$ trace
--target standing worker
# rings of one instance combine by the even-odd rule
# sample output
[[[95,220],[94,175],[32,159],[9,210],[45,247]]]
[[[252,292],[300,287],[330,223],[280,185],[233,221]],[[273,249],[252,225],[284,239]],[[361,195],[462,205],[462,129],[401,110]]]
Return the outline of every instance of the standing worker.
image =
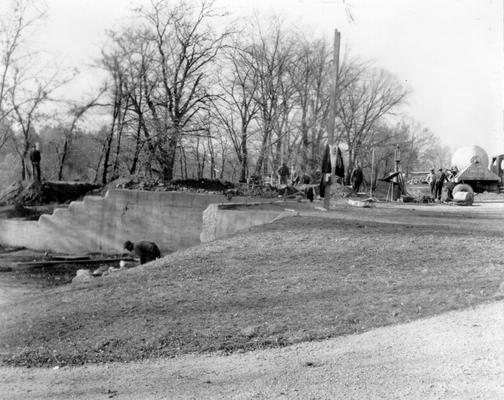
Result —
[[[281,167],[277,170],[277,172],[280,178],[280,184],[285,184],[286,186],[288,182],[288,178],[290,177],[290,171],[286,163],[283,163]]]
[[[39,145],[39,143],[36,143],[33,147],[31,152],[30,155],[30,159],[32,166],[33,179],[35,183],[36,182],[40,183],[41,181],[41,172],[40,167],[41,155]]]
[[[434,168],[431,168],[430,172],[429,173],[426,178],[426,180],[430,187],[432,199],[436,199],[436,176]]]
[[[456,175],[455,171],[453,169],[449,170],[448,169],[447,177],[447,181],[448,181],[446,186],[447,188],[447,200],[449,201],[453,200],[453,190],[456,184]]]
[[[357,194],[363,181],[363,172],[359,162],[357,165],[353,170],[351,174],[350,178],[352,185],[353,191]]]
[[[435,199],[439,200],[440,202],[443,186],[445,181],[447,181],[447,176],[443,169],[441,168],[440,168],[436,177],[436,181],[435,185],[436,185],[435,195]]]

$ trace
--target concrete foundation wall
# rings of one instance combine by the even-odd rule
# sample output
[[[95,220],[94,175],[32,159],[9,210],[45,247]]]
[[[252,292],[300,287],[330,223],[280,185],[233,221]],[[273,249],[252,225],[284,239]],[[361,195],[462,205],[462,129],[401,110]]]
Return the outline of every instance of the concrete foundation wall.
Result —
[[[105,197],[87,196],[83,201],[73,202],[66,208],[56,209],[52,215],[42,215],[38,222],[14,220],[0,220],[0,244],[10,246],[22,246],[34,249],[70,253],[85,253],[89,252],[112,253],[122,252],[122,246],[125,240],[148,240],[156,242],[164,253],[191,246],[199,243],[203,224],[203,212],[211,203],[223,203],[230,202],[222,195],[201,194],[178,192],[157,192],[122,190],[110,190]],[[231,202],[247,202],[251,199],[234,197]]]
[[[225,237],[254,226],[266,224],[287,216],[294,216],[293,212],[282,210],[274,210],[254,209],[253,204],[249,207],[245,206],[235,207],[218,204],[210,204],[203,214],[203,226],[200,238],[202,243]]]

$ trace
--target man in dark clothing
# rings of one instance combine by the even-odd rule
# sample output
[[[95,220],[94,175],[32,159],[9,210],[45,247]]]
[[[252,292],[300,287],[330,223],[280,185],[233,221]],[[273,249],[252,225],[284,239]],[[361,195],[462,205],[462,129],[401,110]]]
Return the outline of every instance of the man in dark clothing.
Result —
[[[153,242],[145,241],[141,241],[134,243],[129,240],[124,243],[124,248],[128,251],[134,253],[134,256],[140,258],[140,264],[144,264],[147,262],[149,262],[161,257],[160,251],[157,245]]]
[[[320,197],[325,197],[325,189],[332,173],[333,169],[336,176],[340,177],[344,177],[344,167],[343,160],[340,148],[334,144],[331,149],[330,145],[326,145],[322,162],[322,177],[320,183]]]
[[[290,177],[290,171],[286,163],[283,163],[281,167],[277,170],[277,172],[280,178],[280,184],[285,184],[285,186],[288,182],[288,178]]]
[[[310,175],[307,174],[306,171],[303,171],[301,177],[301,183],[306,185],[311,183],[311,179]]]
[[[37,142],[33,147],[33,148],[30,154],[30,159],[32,166],[32,168],[33,178],[35,182],[40,182],[41,180],[40,164],[41,158],[41,154],[39,149],[39,145]]]
[[[442,168],[440,168],[438,172],[438,174],[436,174],[435,187],[435,199],[440,200],[441,200],[441,195],[443,187],[445,181],[447,181],[447,177],[446,174]]]
[[[352,184],[352,187],[355,193],[359,193],[358,192],[363,181],[363,172],[361,168],[360,164],[357,164],[356,168],[352,171],[350,179]]]
[[[315,195],[314,189],[311,185],[310,187],[305,188],[305,192],[307,199],[311,202],[313,202]]]

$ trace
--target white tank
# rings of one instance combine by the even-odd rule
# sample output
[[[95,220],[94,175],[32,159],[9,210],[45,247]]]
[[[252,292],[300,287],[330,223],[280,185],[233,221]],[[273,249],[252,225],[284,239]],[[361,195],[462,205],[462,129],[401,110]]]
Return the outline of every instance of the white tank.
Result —
[[[452,156],[452,167],[456,166],[459,171],[463,169],[472,164],[479,164],[488,169],[489,163],[489,159],[487,154],[484,149],[478,146],[467,146],[458,149]]]

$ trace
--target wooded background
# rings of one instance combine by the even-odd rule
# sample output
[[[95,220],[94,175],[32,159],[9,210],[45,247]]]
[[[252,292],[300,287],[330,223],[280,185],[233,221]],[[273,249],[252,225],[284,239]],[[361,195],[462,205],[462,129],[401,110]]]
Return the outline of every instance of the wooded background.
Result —
[[[42,177],[51,180],[83,180],[105,184],[120,177],[135,175],[143,179],[163,180],[201,178],[243,181],[252,176],[270,176],[284,162],[293,170],[313,174],[320,166],[327,133],[332,45],[328,38],[316,37],[294,26],[287,26],[280,16],[233,21],[211,1],[189,2],[151,1],[148,6],[133,11],[136,17],[121,29],[109,31],[99,59],[89,61],[107,76],[99,90],[84,101],[63,100],[59,95],[78,73],[74,70],[62,70],[40,62],[37,54],[30,51],[29,43],[46,14],[34,1],[16,0],[0,20],[0,185],[30,177],[29,152],[33,143],[40,143],[42,152]],[[374,179],[394,169],[394,147],[400,145],[402,170],[406,173],[449,166],[450,152],[427,127],[409,117],[404,110],[411,90],[391,74],[360,55],[353,55],[347,48],[340,64],[337,92],[335,141],[343,151],[347,181],[354,166],[359,161],[369,182],[372,148],[375,153]]]

